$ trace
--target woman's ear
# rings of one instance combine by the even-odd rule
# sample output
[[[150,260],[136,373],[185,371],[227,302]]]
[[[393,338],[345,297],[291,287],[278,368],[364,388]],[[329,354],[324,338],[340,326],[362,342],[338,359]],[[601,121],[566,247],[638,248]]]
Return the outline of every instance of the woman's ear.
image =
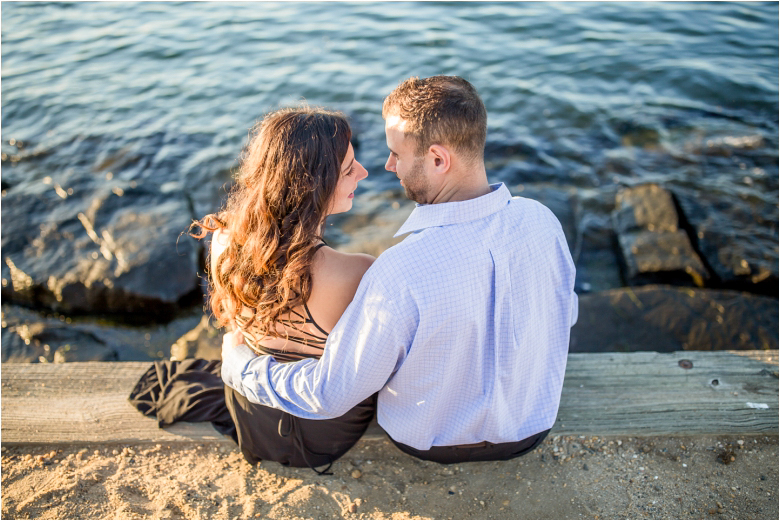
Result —
[[[450,151],[444,146],[437,144],[429,146],[429,154],[432,164],[432,172],[439,174],[447,173],[451,167],[451,158]]]

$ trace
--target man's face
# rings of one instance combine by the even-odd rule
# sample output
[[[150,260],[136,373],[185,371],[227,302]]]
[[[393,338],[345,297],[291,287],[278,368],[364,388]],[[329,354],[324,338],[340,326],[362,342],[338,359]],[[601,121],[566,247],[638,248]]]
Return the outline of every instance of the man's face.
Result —
[[[387,145],[390,150],[390,154],[385,166],[387,170],[395,173],[404,189],[407,197],[412,200],[419,203],[426,203],[430,185],[424,166],[424,157],[415,155],[416,147],[412,138],[405,137],[403,130],[406,122],[396,116],[388,116],[385,127]]]

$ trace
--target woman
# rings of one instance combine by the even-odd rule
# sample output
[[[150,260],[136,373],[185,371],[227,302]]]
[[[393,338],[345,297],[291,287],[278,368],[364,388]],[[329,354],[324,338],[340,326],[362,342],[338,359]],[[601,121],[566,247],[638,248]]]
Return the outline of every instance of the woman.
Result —
[[[339,253],[326,245],[322,237],[326,216],[351,210],[354,191],[367,172],[355,158],[349,125],[343,115],[315,108],[285,109],[268,114],[253,132],[224,211],[206,216],[194,225],[201,228],[198,239],[213,231],[209,264],[210,305],[220,327],[231,326],[240,329],[245,343],[259,354],[270,354],[281,362],[321,356],[327,336],[353,298],[361,278],[375,258],[368,255]],[[237,429],[239,446],[248,462],[269,459],[286,465],[315,467],[330,464],[348,450],[363,434],[374,414],[375,397],[368,399],[338,419],[314,421],[297,418],[277,410],[248,402],[242,395],[225,386],[227,404]]]

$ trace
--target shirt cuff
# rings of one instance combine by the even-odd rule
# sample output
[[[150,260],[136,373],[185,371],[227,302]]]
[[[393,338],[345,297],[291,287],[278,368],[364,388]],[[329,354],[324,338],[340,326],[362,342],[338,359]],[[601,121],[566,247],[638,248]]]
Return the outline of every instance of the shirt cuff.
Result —
[[[240,395],[245,395],[242,389],[242,376],[246,367],[253,359],[257,358],[256,353],[244,344],[240,345],[228,351],[223,357],[221,369],[221,374],[224,384],[236,390]]]

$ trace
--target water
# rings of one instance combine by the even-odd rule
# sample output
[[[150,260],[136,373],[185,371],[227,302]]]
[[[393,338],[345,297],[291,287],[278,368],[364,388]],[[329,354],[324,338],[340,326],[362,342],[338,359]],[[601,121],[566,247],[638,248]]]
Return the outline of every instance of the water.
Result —
[[[593,216],[605,217],[600,201],[614,200],[614,187],[645,181],[726,201],[735,211],[752,215],[777,237],[778,161],[778,5],[774,3],[212,3],[2,3],[2,116],[3,188],[38,182],[48,175],[65,190],[78,179],[102,184],[110,178],[178,187],[192,196],[195,218],[218,208],[248,130],[266,110],[303,101],[347,112],[360,142],[357,155],[371,173],[357,192],[353,214],[334,220],[333,240],[351,250],[381,251],[410,206],[397,201],[401,193],[396,177],[384,171],[385,153],[381,101],[403,78],[451,73],[469,79],[480,91],[489,113],[487,164],[490,181],[504,181],[515,194],[523,187],[543,182],[567,193],[591,194]],[[620,285],[614,278],[595,279],[595,290]]]

